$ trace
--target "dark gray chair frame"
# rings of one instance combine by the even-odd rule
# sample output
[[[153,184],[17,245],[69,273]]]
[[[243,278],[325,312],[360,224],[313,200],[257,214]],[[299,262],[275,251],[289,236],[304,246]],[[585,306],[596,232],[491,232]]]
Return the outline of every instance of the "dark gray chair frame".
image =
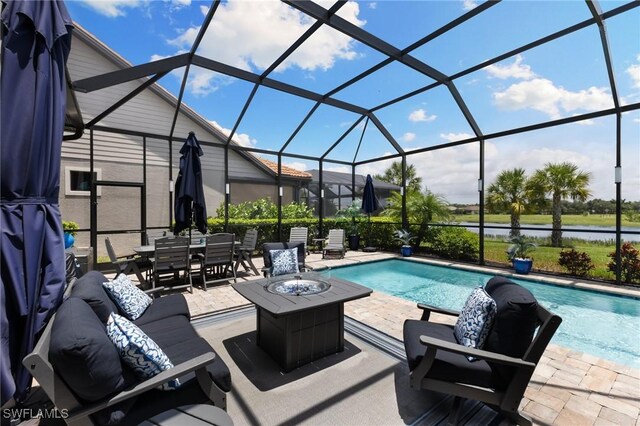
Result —
[[[256,248],[258,237],[258,229],[248,229],[245,233],[241,245],[236,247],[236,262],[234,268],[236,272],[241,263],[247,273],[250,269],[255,275],[259,275],[258,269],[257,269],[252,260],[252,255]]]
[[[410,387],[417,390],[423,389],[435,391],[455,396],[448,424],[458,424],[463,399],[469,399],[483,402],[519,425],[532,425],[531,419],[518,412],[519,405],[535,369],[548,344],[562,321],[560,317],[552,313],[538,304],[537,311],[538,330],[522,358],[516,358],[497,353],[472,348],[423,335],[418,337],[421,343],[426,346],[426,353],[416,368],[410,372]],[[476,386],[458,382],[450,382],[426,377],[437,356],[438,351],[444,351],[477,357],[486,361],[517,368],[505,389],[501,390]],[[421,320],[428,321],[431,312],[447,315],[458,316],[459,312],[439,308],[418,303],[418,307],[424,311]]]
[[[133,273],[137,276],[139,282],[142,287],[147,287],[148,285],[150,273],[153,268],[152,260],[136,258],[134,254],[123,256],[117,256],[111,243],[109,237],[105,237],[105,244],[108,255],[116,273],[116,276],[122,273],[126,275]]]
[[[155,240],[154,244],[155,248],[154,255],[153,269],[152,290],[157,291],[163,290],[168,288],[173,289],[177,289],[188,288],[191,293],[193,292],[192,280],[190,268],[190,250],[188,237],[163,237]],[[183,284],[173,285],[174,282],[181,282],[182,280]],[[164,286],[167,282],[172,285]],[[182,278],[179,277],[182,272]]]
[[[236,271],[234,267],[235,247],[235,234],[231,233],[217,233],[206,237],[204,252],[199,254],[200,260],[200,274],[204,290],[207,291],[207,285],[222,282],[228,282],[232,277],[235,284],[236,280]]]
[[[263,244],[263,258],[264,266],[262,270],[264,276],[268,277],[272,276],[272,266],[269,251],[272,250],[286,249],[297,248],[298,252],[298,267],[301,272],[310,271],[311,269],[305,263],[305,245],[301,242],[295,242],[291,243],[287,242],[283,243],[277,242],[269,242]]]

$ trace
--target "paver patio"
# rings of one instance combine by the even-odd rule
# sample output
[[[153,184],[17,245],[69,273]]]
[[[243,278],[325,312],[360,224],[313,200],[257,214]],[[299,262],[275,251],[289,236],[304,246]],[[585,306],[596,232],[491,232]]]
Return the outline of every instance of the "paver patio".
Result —
[[[556,345],[550,343],[534,374],[520,407],[539,425],[640,425],[640,370],[625,366]],[[405,319],[419,318],[420,312],[415,303],[374,291],[370,297],[353,301],[345,304],[345,314],[400,340],[402,339],[402,326]],[[250,305],[247,301],[227,284],[209,288],[206,292],[195,286],[193,294],[185,293],[189,306],[194,317]],[[396,256],[389,253],[367,253],[350,251],[343,259],[322,259],[321,254],[311,254],[307,259],[307,264],[314,269],[338,266],[391,258]],[[434,320],[451,322],[452,318],[439,315],[431,315]],[[261,278],[251,275],[239,274],[239,281]],[[254,262],[258,268],[262,267],[262,257],[256,257]],[[575,287],[588,286],[593,284],[570,283]],[[497,271],[483,266],[482,271],[493,273]],[[623,290],[627,293],[640,293],[633,290]],[[478,269],[472,266],[463,266]]]

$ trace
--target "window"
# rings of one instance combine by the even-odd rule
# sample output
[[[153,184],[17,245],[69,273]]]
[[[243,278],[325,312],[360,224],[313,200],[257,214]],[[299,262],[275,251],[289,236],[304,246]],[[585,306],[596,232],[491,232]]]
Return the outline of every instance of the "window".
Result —
[[[81,167],[65,167],[65,195],[74,195],[89,196],[91,191],[90,180],[90,169]],[[101,169],[94,169],[94,180],[101,180]],[[97,186],[97,195],[101,196],[101,187]]]

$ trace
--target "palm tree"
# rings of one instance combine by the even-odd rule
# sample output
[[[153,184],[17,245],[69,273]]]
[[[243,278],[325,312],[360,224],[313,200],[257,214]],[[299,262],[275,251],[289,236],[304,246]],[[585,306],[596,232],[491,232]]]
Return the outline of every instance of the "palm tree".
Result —
[[[580,201],[584,202],[592,194],[588,187],[591,175],[587,172],[582,172],[578,170],[578,166],[568,162],[561,163],[547,163],[543,169],[537,170],[527,183],[527,188],[528,192],[533,198],[539,202],[545,199],[550,194],[552,203],[552,227],[551,242],[553,247],[560,247],[562,243],[561,218],[562,213],[561,206],[561,200],[570,198],[574,201]]]
[[[495,181],[488,187],[487,204],[488,209],[493,212],[509,212],[511,219],[511,224],[510,237],[515,237],[520,236],[520,215],[526,210],[526,184],[527,180],[524,169],[520,168],[509,169],[502,171],[497,177]]]
[[[375,175],[375,178],[382,181],[400,186],[402,186],[402,163],[398,161],[394,161],[389,168],[386,169],[382,175]],[[420,191],[422,182],[422,178],[417,176],[417,173],[414,165],[408,165],[405,172],[407,191]]]
[[[448,202],[441,196],[426,189],[424,193],[416,190],[407,191],[407,200],[406,204],[407,212],[407,218],[410,224],[419,224],[419,230],[416,234],[416,245],[419,246],[421,242],[425,237],[428,228],[428,224],[436,220],[448,220],[451,215]],[[400,219],[402,214],[402,196],[397,192],[393,192],[388,200],[389,203],[382,214],[399,219]]]

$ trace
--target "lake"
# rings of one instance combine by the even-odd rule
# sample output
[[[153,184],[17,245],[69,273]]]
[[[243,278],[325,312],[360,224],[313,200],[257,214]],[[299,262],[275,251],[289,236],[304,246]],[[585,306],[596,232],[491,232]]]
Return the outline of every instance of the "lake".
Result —
[[[580,226],[564,225],[563,228],[562,236],[568,238],[573,238],[591,241],[606,241],[615,239],[615,228],[611,227],[593,226]],[[550,237],[551,233],[551,225],[521,225],[524,226],[534,226],[549,229],[547,230],[528,230],[522,229],[521,234],[526,236],[535,237]],[[640,234],[626,234],[623,232],[637,232],[640,228],[628,227],[621,227],[623,233],[622,237],[624,241],[640,242]],[[509,233],[509,229],[485,229],[485,235],[489,236],[508,237]],[[462,226],[471,226],[467,229],[478,234],[479,228],[472,227],[478,223],[460,222]],[[581,229],[597,231],[606,231],[611,233],[589,232],[572,232],[571,229]],[[485,223],[485,226],[508,226],[504,224],[490,223]]]

